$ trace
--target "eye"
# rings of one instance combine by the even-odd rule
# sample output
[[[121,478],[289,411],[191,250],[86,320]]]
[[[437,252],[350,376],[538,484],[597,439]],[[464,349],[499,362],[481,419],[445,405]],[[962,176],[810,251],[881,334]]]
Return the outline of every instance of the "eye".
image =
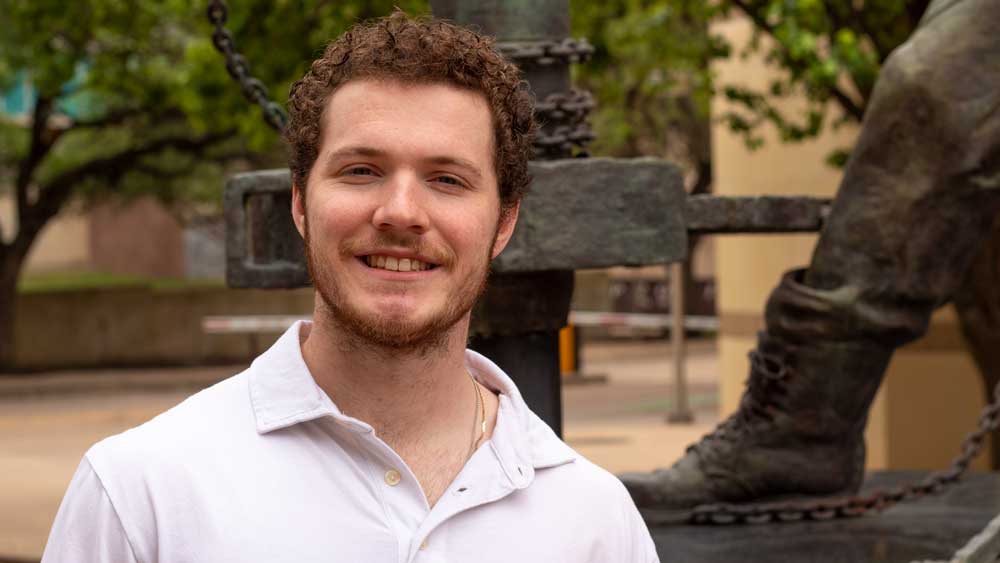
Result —
[[[371,169],[363,166],[356,166],[345,169],[345,173],[349,175],[373,175],[374,173]]]
[[[464,182],[455,177],[446,175],[437,176],[432,179],[433,181],[450,185],[458,186],[460,187],[465,186]]]

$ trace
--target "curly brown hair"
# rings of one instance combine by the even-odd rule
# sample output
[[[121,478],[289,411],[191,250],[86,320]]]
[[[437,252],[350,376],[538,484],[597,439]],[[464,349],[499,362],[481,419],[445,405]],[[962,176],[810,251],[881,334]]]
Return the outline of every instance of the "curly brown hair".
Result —
[[[426,17],[412,18],[398,9],[387,17],[355,25],[328,46],[322,57],[314,61],[306,75],[292,86],[289,99],[289,122],[283,134],[290,147],[289,161],[293,180],[300,189],[304,189],[311,169],[317,158],[322,135],[323,113],[332,94],[342,84],[355,79],[387,79],[413,84],[448,84],[483,94],[490,107],[494,129],[494,163],[502,211],[507,212],[519,201],[531,179],[527,167],[536,126],[533,117],[533,100],[527,85],[516,66],[506,60],[495,50],[493,39],[445,21]]]

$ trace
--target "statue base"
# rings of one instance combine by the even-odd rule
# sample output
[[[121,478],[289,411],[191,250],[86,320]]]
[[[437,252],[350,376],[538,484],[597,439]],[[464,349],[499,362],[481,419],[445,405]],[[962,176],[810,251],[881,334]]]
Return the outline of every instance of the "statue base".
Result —
[[[972,563],[995,561],[1000,553],[1000,518],[992,526],[990,522],[1000,514],[1000,473],[971,473],[943,493],[895,505],[883,512],[852,519],[732,526],[701,526],[685,525],[651,526],[650,530],[661,560],[677,563],[768,563],[787,560],[802,563],[898,563],[916,561],[960,561]],[[927,473],[915,471],[886,471],[869,474],[863,490],[887,489],[923,478]]]

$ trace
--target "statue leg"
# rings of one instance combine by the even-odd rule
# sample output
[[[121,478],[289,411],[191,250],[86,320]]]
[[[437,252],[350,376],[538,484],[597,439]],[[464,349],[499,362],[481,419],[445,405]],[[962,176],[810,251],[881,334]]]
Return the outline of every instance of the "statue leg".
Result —
[[[994,0],[933,2],[916,33],[889,58],[880,76],[868,108],[861,133],[808,269],[787,273],[769,298],[765,315],[766,327],[751,358],[750,376],[738,411],[695,445],[670,469],[621,476],[640,508],[687,508],[702,503],[765,500],[792,495],[835,495],[855,492],[863,477],[864,457],[863,432],[869,408],[894,349],[923,335],[933,310],[953,297],[1000,208],[1000,33],[1000,13]]]
[[[987,400],[992,399],[993,391],[1000,382],[1000,216],[993,226],[992,233],[981,248],[962,286],[957,292],[953,300],[964,338],[971,355],[980,371]],[[993,447],[991,465],[995,469],[1000,468],[1000,447]],[[1000,429],[992,433],[994,445],[1000,446]]]

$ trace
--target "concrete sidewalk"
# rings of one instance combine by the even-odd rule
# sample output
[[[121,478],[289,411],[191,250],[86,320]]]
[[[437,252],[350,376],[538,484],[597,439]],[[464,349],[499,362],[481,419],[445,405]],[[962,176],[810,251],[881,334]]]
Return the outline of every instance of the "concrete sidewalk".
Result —
[[[195,391],[240,371],[246,366],[64,372],[0,379],[0,508],[0,563],[38,560],[63,493],[84,452],[96,441],[141,423],[177,403]],[[693,342],[688,365],[691,402],[696,421],[689,425],[667,425],[664,420],[673,393],[669,343],[662,341],[589,343],[583,350],[584,373],[608,375],[607,383],[563,386],[565,437],[568,443],[588,458],[612,472],[643,471],[670,464],[683,453],[685,446],[713,428],[716,422],[716,358],[712,342]]]

